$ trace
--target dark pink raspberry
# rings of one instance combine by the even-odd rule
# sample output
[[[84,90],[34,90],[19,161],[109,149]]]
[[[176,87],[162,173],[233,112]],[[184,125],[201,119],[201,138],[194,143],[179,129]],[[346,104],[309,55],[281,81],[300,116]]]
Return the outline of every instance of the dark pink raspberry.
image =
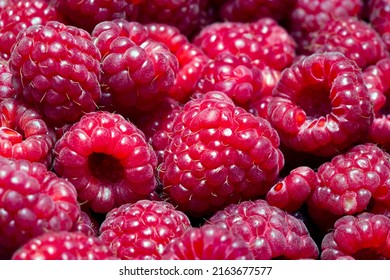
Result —
[[[279,139],[276,132],[266,120],[255,116],[234,104],[230,98],[221,92],[210,92],[202,95],[186,103],[182,111],[175,118],[171,135],[171,141],[165,150],[163,163],[159,168],[159,176],[162,183],[165,195],[171,203],[178,207],[182,211],[192,216],[205,216],[223,208],[228,204],[260,196],[266,193],[278,177],[285,160],[279,148]]]
[[[52,20],[62,21],[63,19],[54,6],[46,0],[14,0],[12,1],[7,1],[7,5],[1,7],[0,18],[0,56],[5,59],[9,59],[13,45],[15,44],[18,33],[33,25],[41,24],[43,25]]]
[[[356,62],[358,66],[363,69],[370,65],[374,64],[380,60],[389,56],[386,46],[379,35],[369,23],[355,17],[349,17],[347,18],[342,18],[334,19],[324,25],[319,29],[307,48],[308,52],[312,53],[316,52],[335,51],[343,53],[346,57]]]
[[[307,201],[309,212],[314,222],[319,226],[325,229],[332,225],[339,217],[346,215],[354,215],[363,212],[374,203],[388,207],[390,206],[390,155],[374,144],[369,143],[354,146],[349,150],[332,158],[331,161],[323,163],[318,169],[317,174],[320,180],[320,184],[313,190]]]
[[[97,110],[96,104],[101,96],[99,81],[100,75],[100,52],[94,45],[90,35],[82,29],[55,21],[51,21],[44,25],[34,25],[19,33],[10,58],[10,68],[13,75],[13,84],[23,98],[28,102],[37,106],[51,125],[60,126],[66,123],[72,123],[78,120],[85,113]]]
[[[75,232],[61,231],[59,232],[47,232],[30,240],[19,248],[12,256],[12,260],[115,260],[117,259],[108,246],[97,237],[89,236],[81,232]]]
[[[5,59],[0,58],[0,100],[2,100],[8,98],[14,98],[17,94],[12,82],[12,74],[10,69],[9,66],[8,60],[3,60]]]
[[[40,113],[34,108],[19,100],[8,98],[0,102],[0,126],[0,156],[21,159],[25,159],[34,162],[40,162],[44,164],[49,168],[51,167],[53,157],[52,150],[56,141],[55,132],[47,126]]]
[[[77,190],[79,200],[95,212],[105,213],[122,204],[147,198],[156,188],[155,170],[157,163],[157,158],[155,153],[146,141],[144,134],[133,124],[120,115],[103,111],[97,111],[86,114],[65,133],[57,142],[54,149],[55,157],[53,166],[57,174],[73,183]]]
[[[227,229],[216,225],[207,224],[197,228],[191,228],[184,232],[181,236],[174,239],[166,246],[162,254],[162,259],[165,260],[253,260],[254,258],[253,254],[247,242]]]
[[[210,224],[222,226],[237,235],[242,237],[248,244],[257,260],[284,259],[317,259],[319,252],[317,245],[311,237],[304,223],[300,220],[280,209],[269,205],[265,200],[259,199],[252,201],[244,201],[238,204],[232,204],[214,214],[208,221]]]
[[[79,217],[80,207],[77,201],[77,194],[73,185],[65,179],[58,178],[56,174],[48,170],[46,166],[40,163],[32,163],[26,160],[19,160],[0,157],[0,167],[1,171],[0,182],[0,212],[1,216],[0,223],[0,257],[9,258],[14,251],[30,239],[49,231],[68,231],[72,229]]]
[[[286,146],[296,150],[320,156],[329,157],[349,148],[363,139],[367,133],[373,119],[373,110],[367,88],[364,84],[362,70],[352,61],[339,52],[327,52],[323,53],[316,53],[300,60],[284,71],[273,92],[273,97],[268,104],[268,119],[279,134],[282,143]]]
[[[185,231],[191,227],[188,217],[183,213],[177,210],[170,204],[164,201],[160,201],[140,200],[133,204],[125,204],[110,211],[101,225],[99,238],[107,244],[108,244],[117,257],[121,259],[146,260],[160,259],[166,245],[173,239],[182,235]]]
[[[390,51],[390,2],[387,0],[369,0],[368,3],[368,20],[373,28],[377,31],[386,45],[388,50]]]
[[[131,22],[124,20],[104,21],[97,25],[92,32],[95,44],[100,51],[102,56],[102,77],[101,81],[102,87],[102,91],[110,94],[113,105],[116,112],[126,115],[130,115],[135,111],[151,111],[160,101],[164,97],[166,97],[176,78],[179,67],[176,56],[171,52],[166,45],[150,38],[146,27],[137,22]]]
[[[321,248],[322,248],[321,257],[322,260],[386,260],[390,259],[390,218],[382,215],[377,215],[365,212],[356,216],[348,215],[342,217],[336,221],[331,232],[325,235],[322,241]]]
[[[294,169],[286,176],[279,182],[274,185],[269,191],[266,195],[266,199],[269,204],[276,207],[289,212],[293,212],[298,210],[304,203],[314,189],[320,185],[320,181],[315,171],[309,167],[305,166],[301,166]]]

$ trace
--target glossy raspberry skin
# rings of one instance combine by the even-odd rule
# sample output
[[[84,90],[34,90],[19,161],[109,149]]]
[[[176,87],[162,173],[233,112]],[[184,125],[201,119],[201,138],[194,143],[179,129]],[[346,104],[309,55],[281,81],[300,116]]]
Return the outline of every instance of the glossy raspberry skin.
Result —
[[[268,104],[268,119],[279,134],[282,143],[290,148],[315,155],[326,157],[332,156],[352,146],[363,139],[367,133],[373,119],[373,110],[367,88],[364,83],[361,69],[352,61],[339,52],[314,53],[295,63],[283,72],[280,79],[273,92],[273,97]]]
[[[62,231],[58,232],[51,232],[45,233],[30,240],[18,249],[12,256],[12,260],[115,260],[117,259],[109,247],[96,237],[89,236],[81,232],[75,232]]]
[[[2,100],[8,98],[14,98],[16,95],[16,91],[13,86],[12,81],[12,74],[10,69],[9,66],[8,60],[3,60],[5,59],[0,58],[0,100]]]
[[[13,75],[13,83],[23,99],[32,104],[36,105],[51,125],[58,126],[77,121],[84,113],[97,110],[96,104],[101,96],[99,81],[100,75],[100,52],[93,44],[90,35],[84,30],[55,21],[51,21],[44,25],[34,25],[19,33],[16,43],[10,58],[10,68]]]
[[[390,259],[390,218],[383,215],[378,215],[365,212],[356,216],[348,215],[342,217],[335,222],[334,227],[323,239],[321,246],[322,250],[321,255],[321,260],[386,260]]]
[[[182,235],[185,231],[191,227],[188,217],[183,213],[177,210],[170,204],[164,201],[158,201],[142,200],[132,204],[125,204],[110,211],[101,225],[99,238],[107,244],[108,244],[117,257],[121,259],[156,260],[160,259],[166,245],[173,239]]]
[[[210,224],[206,224],[198,228],[190,228],[180,236],[171,241],[165,248],[161,258],[164,260],[253,260],[254,257],[248,245],[243,239],[224,228]]]
[[[1,257],[8,257],[19,247],[30,239],[46,232],[51,231],[68,231],[72,229],[79,217],[80,209],[77,199],[77,194],[73,185],[69,182],[63,179],[57,177],[57,175],[50,171],[42,163],[32,163],[26,160],[19,160],[0,157],[0,169],[2,170],[0,181],[0,211],[2,219],[0,221],[0,247]]]
[[[252,201],[244,201],[238,204],[231,204],[224,209],[214,214],[208,221],[208,223],[221,226],[242,237],[248,244],[257,260],[284,259],[317,259],[319,252],[317,245],[311,237],[304,223],[300,220],[280,209],[269,205],[265,200],[259,199]]]
[[[390,2],[386,0],[370,0],[368,3],[368,19],[373,28],[379,33],[382,39],[386,45],[388,50],[390,50]]]
[[[164,160],[159,169],[159,177],[163,185],[165,195],[170,202],[186,213],[192,216],[207,216],[231,203],[256,197],[266,193],[275,181],[284,163],[283,155],[278,148],[279,144],[279,139],[276,132],[266,120],[256,117],[242,108],[235,106],[231,99],[221,92],[210,92],[199,96],[185,104],[182,112],[175,118],[170,143],[164,152]]]
[[[389,56],[387,50],[386,46],[379,35],[369,23],[354,17],[349,17],[347,18],[341,18],[332,20],[320,28],[316,33],[313,39],[307,49],[309,53],[329,51],[327,52],[335,51],[343,53],[348,58],[356,62],[358,66],[363,69],[370,65],[374,64],[380,60]]]
[[[147,198],[156,188],[155,170],[157,163],[156,154],[148,144],[143,133],[133,124],[120,115],[103,111],[96,111],[84,115],[79,122],[75,123],[57,142],[54,149],[55,155],[53,167],[57,174],[73,183],[77,190],[79,200],[96,212],[105,213],[122,204]]]

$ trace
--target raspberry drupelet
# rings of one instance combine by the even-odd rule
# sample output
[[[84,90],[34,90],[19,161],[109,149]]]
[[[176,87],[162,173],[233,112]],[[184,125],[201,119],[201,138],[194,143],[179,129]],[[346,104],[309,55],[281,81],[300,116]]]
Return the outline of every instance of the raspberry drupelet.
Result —
[[[156,188],[155,170],[157,165],[157,158],[155,153],[147,142],[143,133],[132,123],[126,120],[121,115],[104,111],[96,111],[85,115],[67,131],[57,142],[54,149],[55,157],[53,166],[56,173],[73,183],[77,190],[79,200],[95,212],[106,213],[112,209],[124,203],[134,202],[140,199],[146,199]]]
[[[12,74],[10,69],[9,66],[8,60],[7,60],[0,58],[0,101],[7,98],[15,98],[16,94],[16,91],[12,83]]]
[[[368,132],[373,120],[374,114],[372,105],[367,88],[363,81],[363,75],[361,69],[352,61],[339,52],[326,52],[313,54],[298,61],[284,71],[273,92],[272,98],[268,104],[268,119],[279,134],[282,143],[289,148],[319,156],[328,157],[335,155],[363,140]]]
[[[388,51],[390,51],[390,2],[387,0],[369,0],[368,3],[368,20],[372,26],[380,35],[382,39],[385,43],[387,47]]]

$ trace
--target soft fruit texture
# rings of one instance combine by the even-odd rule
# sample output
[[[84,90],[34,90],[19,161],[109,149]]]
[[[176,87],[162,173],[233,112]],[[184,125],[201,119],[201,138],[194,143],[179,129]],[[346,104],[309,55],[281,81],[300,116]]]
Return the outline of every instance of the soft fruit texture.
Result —
[[[386,260],[390,259],[390,218],[383,215],[378,215],[365,212],[356,216],[348,215],[342,217],[335,222],[334,227],[331,232],[327,233],[322,242],[321,246],[322,250],[321,257],[322,260]]]
[[[32,163],[26,160],[19,160],[0,157],[0,167],[1,171],[0,182],[0,211],[1,217],[0,224],[0,257],[4,257],[12,253],[19,247],[32,238],[49,231],[70,231],[74,226],[79,217],[80,207],[77,201],[77,194],[73,185],[66,180],[60,178],[55,174],[48,170],[46,166],[40,163]]]
[[[19,248],[12,256],[12,260],[115,260],[117,259],[109,247],[102,241],[96,237],[89,236],[81,232],[75,232],[61,231],[59,232],[51,232],[45,233],[30,240]]]
[[[164,249],[170,241],[182,235],[185,231],[191,227],[190,221],[186,215],[180,211],[176,210],[172,205],[164,201],[160,201],[140,200],[133,204],[124,204],[119,207],[112,210],[108,213],[100,228],[100,233],[99,238],[107,244],[119,259],[148,260],[156,260],[160,259]]]
[[[12,75],[11,70],[10,70],[8,61],[1,58],[0,59],[0,100],[2,100],[8,98],[14,98],[16,95],[16,91],[12,83]]]
[[[146,199],[156,188],[155,170],[157,165],[157,158],[155,153],[146,141],[144,134],[132,123],[124,119],[121,115],[104,111],[99,111],[86,114],[65,133],[57,142],[54,149],[55,154],[54,169],[60,176],[67,179],[76,187],[78,194],[78,199],[95,212],[106,213],[122,204],[136,201],[140,199]]]
[[[162,254],[162,259],[165,260],[250,260],[254,259],[253,254],[249,247],[248,243],[244,241],[241,237],[234,234],[232,232],[225,228],[214,225],[207,224],[197,228],[190,228],[180,236],[171,241],[165,248]]]
[[[311,237],[304,223],[300,220],[280,209],[269,205],[265,200],[260,199],[252,201],[248,200],[237,204],[231,204],[222,210],[214,214],[207,222],[210,224],[222,226],[237,235],[242,237],[249,245],[254,255],[255,259],[259,260],[282,259],[317,259],[319,252],[318,248],[314,241]]]
[[[298,61],[284,71],[273,92],[273,97],[268,104],[268,119],[277,131],[283,144],[293,149],[325,157],[332,156],[352,146],[363,139],[367,133],[373,119],[373,110],[367,88],[364,83],[361,69],[352,61],[339,52],[326,52],[324,53],[315,53]]]
[[[76,121],[86,112],[96,111],[96,104],[102,95],[99,84],[100,74],[100,52],[94,45],[90,36],[85,30],[55,21],[51,21],[44,25],[33,25],[19,33],[10,58],[10,68],[13,75],[13,85],[24,100],[37,106],[51,125],[58,126]]]
[[[390,52],[390,2],[387,0],[369,0],[368,3],[368,19],[373,28],[379,33],[382,39],[385,43]]]
[[[235,106],[231,99],[221,92],[214,91],[202,95],[185,104],[182,111],[174,120],[170,143],[164,151],[164,159],[159,169],[159,176],[163,185],[165,196],[179,209],[191,216],[209,215],[231,203],[235,203],[241,200],[255,198],[266,193],[277,178],[285,160],[279,148],[279,138],[276,132],[265,119],[256,117],[240,107]]]

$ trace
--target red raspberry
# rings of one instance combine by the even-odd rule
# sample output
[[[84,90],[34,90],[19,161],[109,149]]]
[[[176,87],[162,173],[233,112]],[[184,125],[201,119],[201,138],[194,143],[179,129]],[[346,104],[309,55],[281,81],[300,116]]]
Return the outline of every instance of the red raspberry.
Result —
[[[325,229],[332,225],[337,218],[346,215],[352,215],[360,213],[366,210],[373,203],[389,207],[390,205],[390,155],[382,150],[377,145],[370,143],[355,146],[344,153],[333,157],[331,161],[323,164],[318,168],[317,174],[321,182],[312,192],[307,201],[309,208],[309,213],[312,217],[314,222]]]
[[[118,258],[123,259],[160,259],[166,245],[173,239],[182,235],[190,227],[190,222],[187,216],[183,213],[177,210],[169,203],[162,201],[156,201],[142,200],[132,204],[125,204],[110,211],[107,215],[100,228],[100,239],[109,245]]]
[[[356,62],[359,67],[364,69],[368,66],[377,63],[380,59],[389,57],[386,46],[379,35],[369,23],[354,17],[353,17],[335,19],[322,26],[317,32],[307,49],[311,53],[329,51],[335,51],[343,53],[348,58]]]
[[[102,80],[101,80],[103,91],[108,92],[111,96],[114,106],[116,112],[128,115],[135,111],[150,111],[153,107],[159,103],[162,98],[166,96],[174,82],[178,71],[178,61],[174,54],[172,54],[166,45],[150,38],[147,28],[139,23],[135,22],[129,22],[125,20],[115,20],[99,23],[92,32],[94,38],[95,44],[102,54]]]
[[[264,200],[259,199],[254,201],[244,201],[238,204],[231,204],[224,209],[216,213],[209,219],[208,223],[221,226],[242,237],[249,245],[254,255],[255,259],[262,259],[266,260],[275,259],[316,259],[319,253],[318,248],[314,241],[310,236],[305,224],[300,220],[276,207],[270,205]]]
[[[323,260],[386,260],[390,259],[390,245],[389,241],[390,235],[390,218],[382,215],[377,215],[365,212],[356,216],[348,215],[342,217],[336,221],[331,232],[328,233],[323,239],[321,247],[322,247],[321,258]]]
[[[28,105],[21,101],[10,98],[0,101],[0,112],[2,113],[0,116],[0,155],[4,157],[10,157],[18,159],[25,159],[34,162],[40,162],[44,164],[49,168],[51,167],[52,159],[53,157],[52,152],[56,139],[53,129],[48,128],[41,115],[35,108],[31,108]]]
[[[324,53],[316,53],[297,62],[283,72],[281,77],[273,92],[273,97],[268,104],[268,119],[277,131],[283,144],[293,149],[324,157],[332,156],[350,147],[364,138],[373,120],[373,112],[367,88],[364,83],[361,69],[357,67],[355,63],[347,58],[343,54],[336,52],[328,52]]]
[[[86,31],[72,26],[68,26],[52,20],[45,25],[34,25],[19,33],[16,43],[10,58],[10,68],[13,75],[13,82],[15,87],[21,94],[26,101],[37,106],[52,126],[59,126],[77,121],[84,113],[96,110],[96,104],[100,98],[101,94],[99,82],[100,72],[100,54],[98,49],[94,46],[90,36]]]
[[[7,5],[1,8],[0,19],[0,56],[5,59],[9,59],[12,47],[15,44],[18,33],[33,25],[39,24],[43,25],[52,20],[62,21],[63,19],[52,4],[44,0],[14,0],[12,1],[7,1]]]
[[[90,210],[83,207],[80,212],[80,216],[75,225],[75,226],[72,231],[76,231],[81,232],[89,236],[98,236],[100,224],[98,222],[93,216]]]
[[[96,237],[89,236],[81,232],[72,232],[63,231],[59,232],[51,232],[45,233],[30,240],[18,249],[12,256],[12,260],[115,260],[117,259],[109,247]]]
[[[12,83],[12,74],[10,69],[9,66],[8,60],[3,60],[5,59],[0,58],[0,101],[7,98],[14,98],[16,95],[16,91]]]
[[[382,39],[385,43],[390,52],[390,1],[386,0],[370,0],[368,3],[368,19],[373,28],[379,33]]]
[[[40,163],[32,163],[26,160],[19,160],[0,157],[0,167],[1,171],[0,184],[0,211],[1,215],[0,224],[0,252],[1,257],[8,257],[19,247],[30,239],[48,231],[54,231],[71,230],[79,217],[80,208],[76,199],[77,195],[76,191],[73,185],[66,180],[59,178]]]
[[[253,254],[248,245],[242,238],[234,234],[227,229],[215,225],[207,224],[197,228],[190,228],[179,237],[172,240],[165,248],[162,254],[162,259],[165,260],[253,260],[254,258]]]
[[[58,174],[73,183],[77,190],[79,199],[95,212],[106,213],[115,207],[128,202],[134,202],[140,199],[147,198],[156,188],[155,170],[157,163],[156,155],[146,141],[143,133],[133,124],[118,114],[101,111],[87,113],[65,133],[57,142],[54,149],[55,154],[54,169]]]
[[[242,108],[235,106],[231,99],[221,92],[210,92],[199,96],[185,104],[183,111],[178,114],[174,120],[170,143],[164,152],[164,160],[159,169],[159,176],[163,185],[165,196],[179,209],[194,217],[205,216],[223,208],[227,205],[242,200],[253,198],[266,193],[276,180],[284,163],[283,155],[278,148],[279,144],[279,139],[276,132],[265,119],[256,117]]]

